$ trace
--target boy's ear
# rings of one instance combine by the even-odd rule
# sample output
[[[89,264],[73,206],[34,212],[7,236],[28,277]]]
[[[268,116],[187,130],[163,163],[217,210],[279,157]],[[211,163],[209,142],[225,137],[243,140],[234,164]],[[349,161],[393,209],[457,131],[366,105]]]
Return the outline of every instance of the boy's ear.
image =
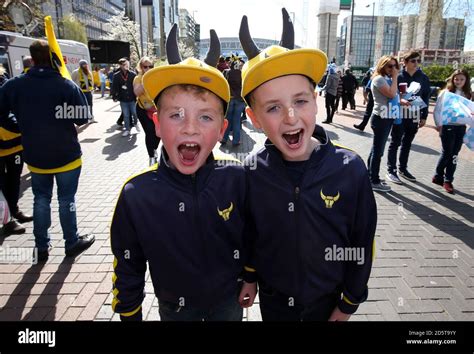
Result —
[[[245,111],[246,111],[247,116],[251,119],[252,123],[253,124],[255,128],[259,129],[263,129],[262,128],[260,124],[257,119],[255,114],[251,107],[247,106]]]
[[[224,117],[222,124],[219,134],[219,141],[222,141],[224,134],[228,126],[228,122],[229,123],[227,119],[225,118]]]
[[[156,136],[161,138],[161,129],[160,122],[158,118],[158,114],[159,113],[155,112],[153,114],[153,119],[155,130],[155,132]]]

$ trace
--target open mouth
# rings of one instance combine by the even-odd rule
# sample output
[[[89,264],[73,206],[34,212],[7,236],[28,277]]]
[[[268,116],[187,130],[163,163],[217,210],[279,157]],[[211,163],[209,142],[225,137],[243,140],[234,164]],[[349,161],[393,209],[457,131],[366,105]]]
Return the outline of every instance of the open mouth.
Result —
[[[282,135],[288,146],[292,149],[296,149],[300,147],[302,143],[303,133],[304,135],[304,130],[302,129],[299,129],[285,133]]]
[[[197,158],[201,149],[199,145],[195,143],[183,143],[178,146],[178,150],[181,161],[183,164],[188,166],[193,165]]]

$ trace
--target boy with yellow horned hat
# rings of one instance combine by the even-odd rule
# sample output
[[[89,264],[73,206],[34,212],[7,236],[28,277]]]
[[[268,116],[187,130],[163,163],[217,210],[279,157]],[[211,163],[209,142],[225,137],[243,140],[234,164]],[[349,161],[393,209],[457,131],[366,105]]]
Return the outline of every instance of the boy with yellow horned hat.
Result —
[[[155,292],[158,299],[161,320],[173,321],[230,320],[239,322],[242,318],[242,307],[249,307],[248,299],[256,294],[239,295],[241,284],[240,277],[244,270],[243,231],[244,226],[245,174],[243,167],[215,160],[211,150],[222,137],[227,126],[224,116],[230,97],[229,86],[222,74],[215,68],[220,54],[220,43],[216,34],[212,29],[210,49],[204,62],[191,58],[182,61],[177,48],[177,28],[176,23],[169,33],[166,46],[169,64],[149,71],[143,76],[143,84],[148,96],[154,99],[157,109],[154,119],[156,134],[161,137],[163,144],[160,163],[149,170],[128,180],[120,194],[111,224],[111,245],[114,256],[113,295],[113,310],[121,315],[121,320],[142,320],[141,306],[144,296],[145,274],[148,263]]]
[[[262,128],[268,137],[264,148],[256,154],[257,168],[247,170],[249,207],[252,242],[248,271],[253,271],[253,278],[258,280],[261,315],[264,321],[288,320],[293,321],[306,320],[313,321],[346,320],[368,296],[367,284],[372,266],[373,242],[376,225],[376,206],[366,167],[360,157],[352,151],[334,145],[320,126],[315,125],[317,111],[315,86],[320,80],[327,66],[327,58],[323,52],[313,49],[294,49],[294,29],[287,12],[283,8],[283,35],[279,46],[272,46],[260,52],[250,36],[247,17],[243,17],[239,35],[242,46],[249,60],[243,67],[242,95],[248,106],[246,111],[256,128]],[[245,283],[243,291],[253,287]]]

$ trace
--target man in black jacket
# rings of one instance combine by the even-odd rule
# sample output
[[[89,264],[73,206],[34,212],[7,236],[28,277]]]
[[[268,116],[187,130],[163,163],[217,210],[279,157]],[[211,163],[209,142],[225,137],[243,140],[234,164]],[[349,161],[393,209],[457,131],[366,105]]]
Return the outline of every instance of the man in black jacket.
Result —
[[[241,119],[242,112],[245,108],[245,103],[241,96],[242,79],[241,76],[241,69],[244,63],[242,59],[237,56],[232,55],[230,69],[226,69],[223,73],[229,84],[231,92],[231,99],[226,117],[229,122],[229,124],[226,130],[221,144],[226,144],[229,138],[230,131],[232,131],[232,144],[234,147],[240,145]]]
[[[31,173],[31,181],[34,198],[33,217],[35,243],[38,262],[47,260],[51,246],[48,230],[51,225],[51,200],[54,182],[58,185],[59,216],[65,242],[65,256],[76,256],[91,245],[95,239],[92,235],[79,236],[77,225],[75,195],[77,191],[82,162],[82,154],[75,125],[85,125],[90,117],[86,100],[79,87],[70,80],[63,77],[51,64],[50,49],[47,41],[39,40],[31,43],[30,50],[34,65],[27,73],[7,81],[0,89],[0,125],[9,119],[9,112],[13,113],[17,119],[24,151],[23,157]]]
[[[357,80],[353,74],[351,73],[350,69],[346,69],[345,74],[342,78],[343,86],[343,93],[342,97],[343,101],[343,105],[342,109],[345,110],[347,106],[348,102],[350,104],[351,110],[355,110],[355,100],[354,98],[355,92],[358,88],[358,84]]]
[[[132,116],[137,116],[136,109],[136,97],[133,91],[133,80],[137,74],[129,70],[130,65],[128,60],[124,58],[119,60],[120,70],[114,74],[111,94],[114,101],[119,101],[121,106],[122,113],[124,117],[125,129],[121,136],[125,137],[130,135]],[[135,128],[139,130],[138,123]]]
[[[409,101],[401,97],[401,115],[402,120],[401,124],[393,125],[391,133],[391,142],[388,149],[387,174],[387,179],[398,184],[402,183],[399,176],[413,182],[417,180],[407,169],[408,160],[412,142],[419,128],[425,125],[428,113],[429,99],[431,91],[429,78],[425,75],[419,67],[421,60],[419,52],[411,51],[404,56],[403,61],[404,68],[400,73],[398,77],[398,84],[405,83],[407,88],[414,82],[419,84],[419,89],[415,94],[411,96]],[[422,99],[426,106],[423,108],[415,107],[414,99]],[[397,151],[401,144],[398,169],[397,174]]]

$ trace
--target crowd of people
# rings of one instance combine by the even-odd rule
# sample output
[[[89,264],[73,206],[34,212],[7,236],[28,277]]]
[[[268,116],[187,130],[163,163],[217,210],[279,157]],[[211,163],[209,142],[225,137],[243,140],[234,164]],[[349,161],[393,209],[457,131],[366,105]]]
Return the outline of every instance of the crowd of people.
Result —
[[[401,64],[396,57],[385,55],[379,59],[374,69],[368,71],[361,82],[366,109],[362,121],[353,127],[363,132],[369,121],[373,132],[373,142],[367,163],[373,191],[388,192],[392,189],[380,176],[380,165],[389,136],[390,142],[388,149],[386,179],[394,184],[403,184],[402,179],[413,182],[417,180],[407,167],[412,143],[419,129],[426,125],[431,91],[430,80],[420,67],[421,55],[416,51],[410,51],[402,57]],[[435,122],[442,141],[442,153],[431,182],[442,186],[449,193],[454,193],[453,181],[455,168],[458,162],[457,156],[461,148],[467,124],[435,117]],[[331,123],[337,107],[338,86],[342,84],[343,110],[349,101],[352,110],[356,107],[353,103],[353,93],[358,87],[357,82],[348,69],[343,77],[336,73],[336,65],[330,64],[321,90],[325,92],[327,119],[321,123]],[[446,90],[471,100],[473,99],[468,71],[457,69],[447,80]],[[442,92],[437,101],[437,105],[441,105],[444,97]]]
[[[386,179],[401,184],[400,178],[417,181],[407,168],[413,138],[427,120],[430,88],[429,80],[420,68],[420,54],[412,51],[404,56],[402,71],[397,58],[389,55],[381,57],[364,83],[367,105],[364,121],[355,128],[363,130],[370,119],[373,142],[366,167],[358,153],[332,143],[324,128],[316,123],[317,90],[325,92],[326,118],[322,123],[331,124],[342,97],[342,110],[356,109],[354,94],[360,85],[349,69],[342,72],[318,49],[294,49],[294,30],[287,11],[283,8],[283,32],[280,44],[260,50],[251,37],[246,16],[241,19],[240,40],[247,62],[236,54],[227,59],[221,56],[219,39],[212,29],[209,52],[203,61],[193,58],[182,59],[178,51],[177,24],[173,26],[167,38],[168,65],[155,66],[151,58],[142,57],[133,71],[127,58],[119,59],[119,66],[111,78],[111,98],[120,104],[124,124],[123,137],[129,136],[132,126],[143,127],[150,169],[128,180],[120,191],[111,224],[111,248],[114,256],[113,295],[112,307],[123,321],[141,320],[147,264],[158,301],[161,319],[167,321],[242,320],[242,309],[253,305],[258,290],[263,321],[346,321],[368,297],[368,282],[372,266],[377,215],[374,191],[387,192],[391,189],[380,177],[380,167],[387,140],[391,136]],[[21,224],[32,220],[38,262],[47,261],[51,250],[51,201],[54,182],[58,185],[59,215],[67,257],[75,257],[93,244],[96,237],[78,232],[75,200],[83,159],[76,126],[92,123],[94,78],[85,60],[68,80],[52,67],[48,42],[39,39],[30,46],[31,68],[25,67],[25,74],[0,82],[0,185],[13,217],[4,227],[10,233],[26,232]],[[450,117],[437,106],[435,117],[443,148],[433,180],[450,193],[466,124]],[[258,168],[215,157],[212,151],[217,143],[226,144],[232,135],[232,146],[241,144],[240,124],[244,111],[256,129],[262,129],[267,137],[263,149],[248,158],[256,158]],[[459,69],[453,73],[437,103],[442,105],[451,94],[470,100],[472,96],[468,72]],[[34,201],[32,218],[18,209],[20,175],[24,162],[29,166]],[[333,249],[357,250],[352,257],[340,259]],[[161,138],[163,147],[158,161],[157,149]],[[75,108],[70,117],[68,107]]]

